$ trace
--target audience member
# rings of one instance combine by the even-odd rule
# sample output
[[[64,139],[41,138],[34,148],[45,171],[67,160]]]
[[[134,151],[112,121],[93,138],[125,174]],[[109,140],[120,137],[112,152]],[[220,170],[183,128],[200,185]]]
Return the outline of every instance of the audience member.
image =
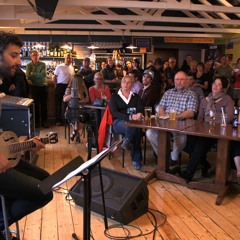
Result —
[[[118,72],[113,60],[112,57],[108,57],[107,62],[108,60],[108,63],[106,67],[102,70],[101,71],[104,77],[105,85],[106,83],[109,87],[111,91],[111,92],[115,92],[117,88],[117,83],[119,82],[118,77]]]
[[[84,82],[83,76],[78,74],[75,74],[70,82],[67,87],[65,93],[63,97],[63,101],[65,102],[69,102],[70,101],[72,96],[71,95],[71,89],[73,88],[77,88],[78,90],[78,97],[79,103],[88,103],[89,101],[88,91],[86,86]],[[73,84],[77,83],[77,86],[73,86]]]
[[[129,71],[130,73],[133,69],[133,66],[131,61],[129,60],[128,59],[125,63],[125,67],[123,69],[123,76],[125,76],[129,74]]]
[[[137,69],[133,69],[129,74],[131,76],[132,76],[134,84],[133,82],[133,86],[131,91],[134,93],[138,94],[141,89],[143,88],[143,84],[139,81],[140,74],[138,70]]]
[[[169,67],[165,69],[164,74],[164,78],[166,82],[165,85],[166,83],[165,91],[170,90],[168,89],[174,88],[174,77],[176,73],[180,71],[180,70],[177,66],[176,62],[176,58],[174,57],[170,57],[168,61],[169,63]]]
[[[159,116],[167,116],[171,110],[175,109],[176,113],[176,119],[182,119],[193,118],[195,113],[197,112],[197,98],[195,94],[190,90],[186,88],[187,80],[187,76],[185,72],[180,71],[176,73],[174,80],[175,87],[165,92],[159,104]],[[173,146],[173,150],[170,157],[170,165],[174,165],[178,162],[179,158],[179,154],[181,153],[184,148],[186,144],[187,136],[183,134],[176,133],[172,133],[174,141]],[[158,154],[158,139],[158,131],[155,129],[149,129],[146,131],[146,135],[150,142],[156,155]]]
[[[214,74],[214,72],[212,68],[212,62],[211,60],[207,60],[205,63],[205,70],[206,78],[208,81],[208,88],[205,92],[206,96],[205,94],[206,97],[212,90],[212,86]]]
[[[227,94],[231,96],[232,98],[233,94],[233,89],[234,87],[232,82],[231,81],[233,69],[232,68],[228,63],[228,59],[226,55],[223,55],[221,58],[221,64],[215,71],[215,76],[223,76],[227,78],[229,83],[227,89],[226,87]]]
[[[196,60],[192,60],[190,63],[190,69],[188,73],[194,74],[196,77],[197,70],[197,66],[198,62]]]
[[[200,103],[203,98],[204,98],[204,94],[202,88],[201,88],[198,86],[196,86],[194,76],[193,74],[189,73],[187,76],[187,87],[195,93],[197,97],[198,103],[198,108],[200,105]]]
[[[132,64],[133,65],[133,69],[135,69],[139,71],[140,75],[139,81],[140,80],[141,82],[142,73],[143,75],[144,70],[141,68],[139,59],[138,58],[134,58]]]
[[[65,62],[57,66],[54,72],[54,77],[53,77],[55,88],[55,101],[56,121],[56,125],[58,126],[62,124],[62,107],[63,97],[65,93],[67,87],[74,75],[74,69],[72,65],[72,58],[70,54],[67,54],[65,58]],[[64,113],[65,111],[65,106],[64,108]]]
[[[154,73],[150,70],[148,70],[148,69],[144,71],[142,79],[143,84],[143,88],[140,90],[138,94],[141,98],[143,105],[143,107],[152,107],[152,111],[154,114],[155,110],[154,105],[158,103],[160,97],[160,93],[157,90],[152,84],[152,81],[154,77]]]
[[[88,90],[89,88],[89,87],[93,86],[94,83],[93,82],[94,73],[90,66],[90,58],[86,57],[83,60],[82,68],[79,70],[77,74],[80,75],[82,75],[84,79],[85,86],[86,86]]]
[[[232,141],[231,144],[230,159],[231,157],[231,171],[232,169],[231,176],[231,181],[234,182],[238,182],[236,183],[240,184],[240,149],[239,142],[237,141]]]
[[[135,169],[140,170],[141,168],[142,155],[141,146],[141,129],[139,128],[129,127],[123,124],[130,120],[136,120],[140,121],[142,118],[143,109],[141,99],[138,94],[131,93],[133,82],[132,76],[127,75],[121,79],[121,87],[117,93],[112,94],[110,102],[110,108],[112,113],[113,121],[113,131],[119,134],[124,134],[125,138],[121,146],[126,151],[131,143],[131,153],[132,163]]]
[[[187,55],[185,60],[183,62],[183,66],[182,64],[181,70],[185,72],[186,73],[188,73],[190,70],[190,62],[193,60],[192,55]]]
[[[223,108],[225,113],[227,114],[226,123],[230,123],[233,118],[233,111],[234,107],[232,99],[227,95],[226,95],[225,91],[228,86],[228,81],[226,77],[215,77],[214,81],[212,85],[212,92],[206,98],[202,99],[199,110],[198,119],[209,123],[212,118],[213,113],[214,115],[215,122],[210,124],[210,127],[216,123],[221,123],[221,119],[222,109]],[[189,162],[187,166],[187,170],[182,172],[182,177],[186,179],[186,181],[191,181],[193,177],[197,167],[199,163],[201,163],[202,169],[202,176],[206,176],[207,173],[210,166],[206,159],[206,155],[211,146],[218,141],[214,138],[208,138],[193,136],[188,136],[187,146],[186,148],[189,153]]]
[[[233,84],[232,82],[233,88],[233,99],[234,99],[236,103],[240,97],[240,58],[238,58],[234,69],[233,72],[233,78],[232,76]]]
[[[96,74],[95,72],[94,79],[95,85],[89,88],[89,92],[90,102],[93,103],[95,99],[105,99],[108,103],[110,100],[111,95],[110,90],[108,86],[104,84],[104,80],[103,75],[101,72],[97,72]]]
[[[35,109],[35,126],[38,127],[40,126],[40,120],[42,124],[43,128],[48,128],[47,114],[48,112],[47,104],[48,100],[48,87],[46,78],[47,72],[47,68],[45,63],[39,60],[40,56],[39,52],[36,50],[32,50],[30,54],[31,60],[32,61],[28,63],[26,67],[26,76],[30,83],[32,98],[34,99]]]
[[[201,88],[203,91],[205,96],[207,94],[208,84],[208,80],[205,73],[205,67],[203,63],[201,62],[200,61],[197,65],[197,72],[195,76],[195,86],[197,86]]]

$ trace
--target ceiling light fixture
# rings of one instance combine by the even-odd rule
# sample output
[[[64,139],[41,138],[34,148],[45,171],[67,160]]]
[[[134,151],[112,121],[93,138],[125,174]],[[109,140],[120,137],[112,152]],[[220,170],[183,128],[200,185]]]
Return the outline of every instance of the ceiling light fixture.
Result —
[[[60,48],[70,50],[72,50],[72,45],[69,41],[68,43],[63,44],[65,45],[60,46]]]
[[[131,44],[125,48],[129,49],[136,49],[137,47],[132,44]]]
[[[99,47],[94,45],[91,41],[91,39],[90,30],[89,32],[88,41],[90,45],[86,48],[94,50],[92,49],[98,49]]]

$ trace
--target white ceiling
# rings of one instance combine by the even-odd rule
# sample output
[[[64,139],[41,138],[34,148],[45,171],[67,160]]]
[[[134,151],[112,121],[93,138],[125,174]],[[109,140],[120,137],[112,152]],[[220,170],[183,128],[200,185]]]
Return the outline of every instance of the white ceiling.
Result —
[[[60,0],[59,1],[52,20],[47,20],[39,17],[30,5],[27,0],[0,0],[0,29],[14,31],[19,34],[34,34],[81,35],[120,36],[124,34],[124,36],[163,37],[202,37],[227,38],[240,33],[240,5],[238,0],[191,0],[152,0],[147,1],[135,0]],[[30,0],[34,5],[36,1]]]

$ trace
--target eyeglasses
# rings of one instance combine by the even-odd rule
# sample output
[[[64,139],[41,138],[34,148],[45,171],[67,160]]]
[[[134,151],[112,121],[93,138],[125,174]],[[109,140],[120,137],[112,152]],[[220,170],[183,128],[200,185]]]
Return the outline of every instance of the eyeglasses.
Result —
[[[94,78],[97,80],[103,80],[103,78]]]
[[[30,56],[40,56],[37,54],[33,54]]]

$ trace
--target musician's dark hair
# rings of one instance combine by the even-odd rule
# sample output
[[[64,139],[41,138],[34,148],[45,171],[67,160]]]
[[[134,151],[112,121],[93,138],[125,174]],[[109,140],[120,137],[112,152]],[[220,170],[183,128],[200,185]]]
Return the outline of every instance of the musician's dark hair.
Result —
[[[19,46],[20,49],[23,45],[23,41],[20,36],[19,36],[16,34],[12,32],[10,32],[0,31],[0,53],[1,57],[4,51],[5,51],[9,44],[11,44]]]

